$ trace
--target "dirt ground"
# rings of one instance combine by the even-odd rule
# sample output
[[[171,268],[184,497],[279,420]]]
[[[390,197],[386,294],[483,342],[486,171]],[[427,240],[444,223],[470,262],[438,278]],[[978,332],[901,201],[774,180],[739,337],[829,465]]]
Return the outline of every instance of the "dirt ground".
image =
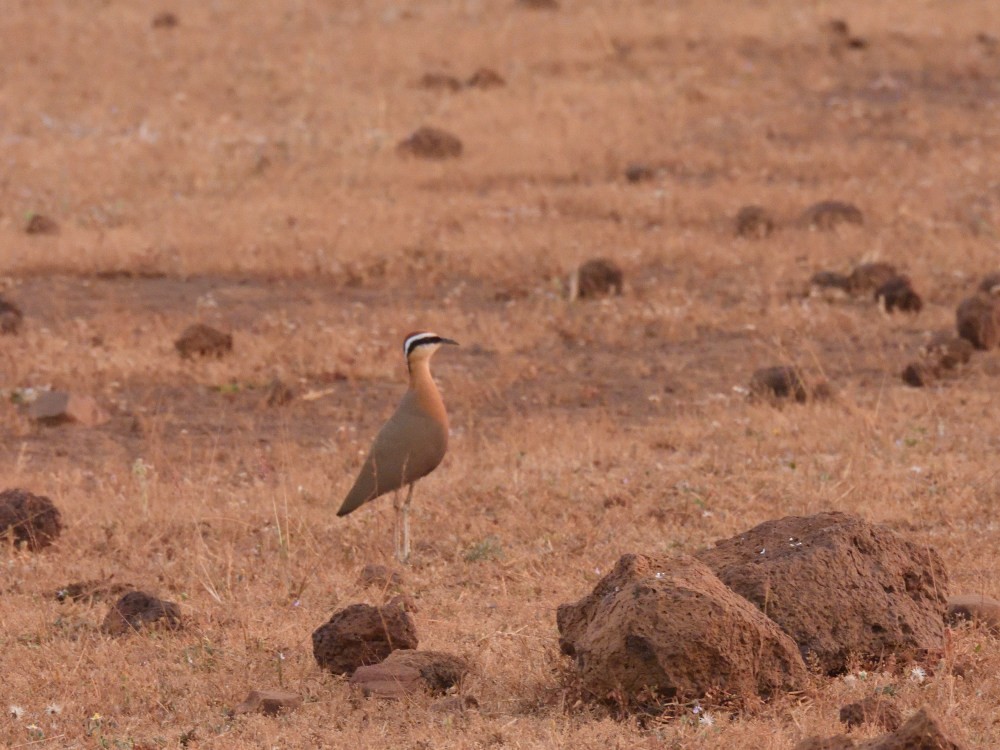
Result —
[[[0,338],[0,488],[21,487],[52,497],[68,526],[57,545],[38,554],[4,549],[0,586],[0,745],[11,747],[789,748],[806,735],[838,733],[838,707],[888,689],[905,714],[928,704],[969,748],[1000,747],[1000,647],[980,628],[953,630],[943,659],[915,677],[904,667],[817,680],[812,690],[743,715],[616,721],[604,708],[578,703],[570,661],[558,653],[555,607],[584,595],[624,552],[692,552],[770,518],[830,510],[851,511],[937,549],[947,563],[954,593],[1000,594],[996,576],[1000,353],[980,352],[958,376],[926,390],[906,387],[898,375],[930,332],[953,327],[955,306],[1000,259],[1000,4],[980,0],[571,2],[548,11],[505,0],[125,3],[9,0],[0,21],[0,294],[24,309],[23,333]],[[453,422],[450,455],[416,490],[412,522],[416,548],[402,588],[416,600],[420,646],[470,655],[478,669],[462,688],[480,707],[460,715],[431,711],[431,697],[394,702],[367,701],[314,664],[309,635],[339,607],[382,597],[357,583],[363,565],[392,561],[392,506],[385,498],[343,520],[334,517],[375,432],[406,386],[400,341],[421,328],[460,340],[433,362]],[[57,602],[53,592],[72,582],[112,577],[180,604],[186,628],[115,639],[98,632],[109,602]],[[871,300],[831,301],[806,295],[809,276],[870,260],[892,261],[910,276],[925,302],[919,315],[884,315]],[[36,427],[14,403],[23,389],[53,386],[95,396],[113,415],[102,427]],[[743,390],[755,368],[788,362],[835,385],[836,399],[781,408],[748,402]],[[569,303],[563,289],[569,271],[592,257],[610,257],[626,272],[624,295]],[[219,360],[181,360],[172,341],[197,320],[233,333],[234,353]],[[422,124],[445,128],[463,140],[462,156],[437,162],[399,155],[395,145]],[[281,685],[305,696],[305,705],[288,716],[228,716],[249,690]],[[825,198],[851,201],[864,212],[864,224],[812,232],[796,220],[807,206]],[[760,241],[735,236],[733,218],[749,202],[766,206],[780,226]],[[466,79],[483,66],[504,78],[502,88],[426,89],[419,81],[426,72]],[[283,407],[265,406],[266,386],[277,377],[298,394]],[[630,183],[624,171],[637,161],[651,167],[650,179]],[[56,231],[27,234],[33,215],[54,220]]]

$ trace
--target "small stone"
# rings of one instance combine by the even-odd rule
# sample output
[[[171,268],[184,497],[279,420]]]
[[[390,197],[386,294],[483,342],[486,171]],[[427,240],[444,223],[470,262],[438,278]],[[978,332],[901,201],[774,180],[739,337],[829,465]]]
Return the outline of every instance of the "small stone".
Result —
[[[977,594],[970,595],[958,595],[949,597],[947,605],[946,621],[953,625],[969,621],[983,625],[995,634],[1000,634],[1000,600]]]
[[[559,4],[557,0],[517,0],[517,4],[526,8],[541,10],[555,10],[559,8]]]
[[[13,488],[0,492],[0,539],[10,539],[15,546],[23,544],[31,551],[37,551],[53,543],[59,536],[63,527],[60,512],[48,497],[33,494],[25,490]]]
[[[271,689],[267,690],[252,690],[243,702],[234,707],[233,713],[238,715],[258,712],[268,716],[275,716],[281,713],[289,713],[300,707],[303,702],[302,697],[295,693],[280,689]]]
[[[151,25],[153,28],[166,29],[172,29],[177,27],[180,22],[178,16],[172,12],[167,11],[159,13],[152,18]]]
[[[819,202],[809,207],[802,215],[802,222],[810,228],[822,230],[831,230],[844,223],[859,225],[863,224],[863,213],[854,205],[843,201],[829,200]]]
[[[424,73],[417,84],[422,88],[434,90],[440,90],[457,91],[462,88],[462,82],[456,77],[449,74],[437,72]]]
[[[979,291],[987,294],[1000,295],[1000,270],[986,275],[982,280],[979,286]]]
[[[869,696],[863,700],[843,706],[840,710],[840,721],[846,724],[849,729],[867,724],[871,724],[884,731],[893,732],[902,724],[902,717],[898,708],[885,696]]]
[[[169,630],[176,630],[182,628],[181,613],[177,603],[162,600],[143,591],[131,591],[120,598],[110,609],[101,626],[101,631],[114,637],[134,632],[146,626],[161,626]]]
[[[625,170],[624,174],[627,181],[631,183],[636,183],[648,181],[655,179],[656,173],[655,169],[651,166],[647,164],[639,162],[635,162],[628,165]]]
[[[415,622],[407,610],[404,597],[396,597],[380,608],[365,604],[355,604],[334,613],[328,622],[320,626],[312,635],[314,657],[320,666],[336,674],[351,674],[359,667],[380,663],[395,650],[403,648],[415,649],[418,644]]]
[[[415,131],[397,145],[397,153],[432,160],[442,160],[460,157],[463,152],[463,143],[457,136],[438,128],[423,126]]]
[[[931,339],[921,350],[922,355],[941,368],[947,370],[953,369],[969,362],[974,351],[972,344],[967,340],[947,331],[939,331],[933,335]]]
[[[0,334],[9,335],[16,334],[20,331],[23,320],[23,313],[16,305],[0,297]]]
[[[748,205],[741,208],[737,214],[735,221],[735,231],[738,236],[753,239],[763,239],[770,235],[775,227],[775,223],[765,208],[758,205]]]
[[[939,369],[933,363],[921,362],[911,362],[904,369],[901,374],[903,382],[913,387],[926,387],[931,385],[936,381],[940,374]]]
[[[865,295],[873,292],[898,274],[895,266],[882,262],[874,262],[857,265],[848,278],[848,291],[855,295]]]
[[[183,358],[190,358],[196,355],[204,357],[211,356],[219,358],[232,351],[233,345],[233,339],[231,334],[227,334],[209,326],[200,323],[188,326],[175,342],[175,347]]]
[[[54,234],[58,233],[59,229],[58,223],[52,219],[42,214],[34,213],[29,216],[25,226],[25,232],[32,235],[49,234]]]
[[[362,570],[359,577],[359,582],[364,586],[374,586],[385,589],[399,586],[403,583],[403,579],[400,573],[380,564],[367,564]]]
[[[437,694],[442,694],[459,683],[462,678],[470,669],[468,662],[460,657],[440,652],[407,650],[395,650],[383,661],[376,665],[359,667],[351,677],[350,683],[361,688],[366,696],[397,698],[414,693],[427,691]]]
[[[604,297],[611,295],[621,295],[623,291],[623,271],[614,263],[608,259],[599,258],[588,261],[583,264],[571,274],[569,282],[569,300]]]
[[[969,341],[975,348],[985,350],[991,349],[1000,345],[1000,297],[981,293],[961,301],[956,312],[956,321],[958,334]]]
[[[46,426],[54,426],[72,422],[91,427],[98,426],[110,420],[110,415],[91,397],[59,391],[46,391],[39,394],[37,398],[28,405],[28,417]]]
[[[897,275],[884,282],[875,292],[876,299],[886,312],[892,312],[896,310],[904,312],[919,312],[922,308],[922,300],[913,288],[910,278],[905,275]]]
[[[506,80],[497,72],[491,68],[481,67],[476,70],[469,78],[466,82],[466,86],[470,88],[488,89],[506,86]]]
[[[804,382],[798,369],[792,366],[774,366],[758,369],[752,374],[749,386],[751,396],[771,401],[793,399],[801,404],[807,400],[808,394]]]

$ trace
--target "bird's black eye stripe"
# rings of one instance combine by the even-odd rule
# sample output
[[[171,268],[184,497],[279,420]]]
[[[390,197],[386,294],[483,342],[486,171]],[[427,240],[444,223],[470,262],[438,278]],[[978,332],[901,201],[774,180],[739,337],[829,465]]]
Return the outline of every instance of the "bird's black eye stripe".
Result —
[[[409,337],[405,343],[405,354],[407,357],[418,347],[422,345],[432,344],[436,343],[440,344],[444,341],[440,336],[434,335],[423,335],[422,336]]]

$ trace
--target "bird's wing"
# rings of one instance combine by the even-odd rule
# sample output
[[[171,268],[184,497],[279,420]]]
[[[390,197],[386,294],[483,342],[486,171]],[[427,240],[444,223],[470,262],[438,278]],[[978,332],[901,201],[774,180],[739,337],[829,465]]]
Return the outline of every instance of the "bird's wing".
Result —
[[[372,448],[354,484],[338,512],[338,516],[346,515],[367,502],[419,479],[432,471],[441,461],[447,448],[447,432],[440,424],[424,415],[410,410],[399,409],[382,428],[376,437]]]

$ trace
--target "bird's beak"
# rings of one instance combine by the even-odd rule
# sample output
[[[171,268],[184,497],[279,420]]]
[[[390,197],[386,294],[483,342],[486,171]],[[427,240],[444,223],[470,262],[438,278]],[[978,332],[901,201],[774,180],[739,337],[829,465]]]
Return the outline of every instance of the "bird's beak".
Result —
[[[439,339],[441,344],[445,344],[457,346],[461,345],[457,341],[447,338],[443,338]]]

